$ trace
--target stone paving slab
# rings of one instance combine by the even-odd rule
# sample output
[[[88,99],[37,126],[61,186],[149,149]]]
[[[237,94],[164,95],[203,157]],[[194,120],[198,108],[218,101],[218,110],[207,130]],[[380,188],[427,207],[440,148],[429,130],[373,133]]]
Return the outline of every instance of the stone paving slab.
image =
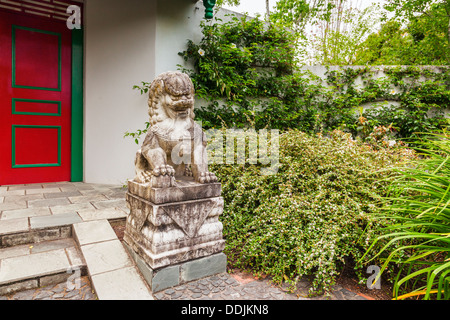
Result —
[[[88,268],[92,283],[100,300],[152,300],[153,298],[149,289],[140,275],[136,267],[112,228],[107,220],[95,220],[93,221],[80,223],[73,225],[74,235],[81,247],[80,247]]]
[[[58,214],[75,213],[81,210],[95,209],[94,208],[91,203],[78,203],[76,204],[71,204],[59,206],[52,207],[50,208],[51,212],[55,215]]]
[[[15,210],[8,211],[4,211],[2,212],[0,220],[6,220],[23,218],[41,216],[46,216],[51,215],[51,213],[50,208],[46,207],[42,207],[40,208],[31,208]]]
[[[34,245],[28,245],[31,254],[55,250],[64,249],[74,247],[76,245],[73,239],[69,238],[65,239],[63,239],[51,241],[47,241],[33,244]],[[10,248],[13,249],[14,247]]]
[[[26,194],[29,195],[36,194],[53,193],[61,192],[62,191],[58,188],[37,188],[35,189],[25,189]]]
[[[96,209],[116,208],[127,208],[125,199],[113,199],[115,200],[98,201],[92,202]]]
[[[98,221],[93,221],[74,224],[73,227],[76,235],[77,241],[81,246],[88,244],[92,244],[97,242],[101,242],[113,240],[117,239],[116,234],[107,220],[100,220]]]
[[[152,296],[141,277],[139,275],[135,267],[129,267],[91,276],[92,282],[99,299],[102,300],[154,300],[153,296]]]
[[[71,266],[64,249],[51,251],[16,257],[4,259],[1,260],[0,281],[0,285],[19,281],[55,273],[66,272]]]
[[[82,222],[80,216],[76,213],[65,213],[63,214],[54,214],[50,216],[34,217],[30,217],[30,225],[32,229],[39,229],[52,227],[59,226],[71,225],[77,223]]]
[[[29,208],[48,207],[62,206],[67,205],[72,203],[66,198],[54,198],[50,199],[34,200],[28,201],[28,206]]]
[[[106,220],[126,219],[127,215],[125,211],[117,208],[108,208],[104,209],[96,209],[82,210],[78,211],[78,213],[82,219],[83,221]]]
[[[5,235],[14,233],[25,232],[29,230],[29,227],[28,218],[19,218],[21,219],[16,219],[0,221],[0,233],[1,235]]]
[[[9,186],[8,189],[10,191],[16,190],[37,189],[42,189],[42,184],[35,184],[33,185],[17,185]]]
[[[7,211],[12,210],[23,209],[27,208],[27,202],[25,201],[14,201],[10,202],[4,202],[0,204],[0,211]]]
[[[69,197],[70,202],[74,204],[79,203],[85,203],[97,201],[105,201],[109,199],[104,195],[102,194],[96,194],[94,195],[82,195],[73,197]]]
[[[21,200],[24,201],[37,200],[44,199],[44,194],[23,195],[9,195],[9,194],[4,196],[4,201],[5,203],[12,202],[16,202]]]
[[[30,253],[30,246],[28,245],[20,245],[22,246],[17,246],[9,248],[6,248],[0,249],[0,260],[14,257],[21,256],[25,255]]]
[[[91,244],[81,246],[81,250],[88,266],[89,272],[91,276],[102,273],[122,268],[133,266],[133,262],[129,257],[124,248],[119,240],[109,241]]]
[[[70,201],[70,197],[75,197],[83,195],[77,190],[74,191],[64,192],[51,193],[47,193],[43,194],[43,196],[45,199],[64,198],[69,198]]]
[[[25,195],[25,191],[23,190],[15,190],[7,191],[4,187],[0,192],[0,196],[16,196]]]

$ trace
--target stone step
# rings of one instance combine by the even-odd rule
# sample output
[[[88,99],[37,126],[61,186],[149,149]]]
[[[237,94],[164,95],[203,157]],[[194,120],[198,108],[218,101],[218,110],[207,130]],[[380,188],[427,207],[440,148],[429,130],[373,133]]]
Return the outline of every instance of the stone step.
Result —
[[[116,235],[110,224],[107,220],[98,220],[74,224],[73,229],[74,238],[79,246],[87,265],[88,272],[93,286],[99,300],[153,300],[152,292],[148,287],[135,264],[128,254],[125,248]]]
[[[82,221],[80,217],[77,213],[69,213],[65,214],[34,217],[28,217],[16,219],[0,220],[0,248],[10,247],[47,241],[69,238],[72,236],[72,224],[77,223]]]
[[[15,292],[38,288],[67,281],[76,276],[89,275],[93,287],[99,300],[153,300],[152,294],[134,262],[130,257],[122,244],[117,237],[108,220],[96,220],[77,223],[70,227],[73,238],[69,238],[22,245],[11,246],[0,249],[0,296],[8,295]]]
[[[4,219],[0,220],[0,248],[11,247],[19,245],[31,244],[46,241],[63,239],[72,237],[72,225],[76,223],[80,223],[84,221],[92,221],[100,219],[107,220],[116,225],[125,225],[126,213],[120,210],[113,208],[107,208],[109,209],[89,210],[67,213],[39,216],[32,216],[15,219]]]
[[[22,245],[0,249],[0,296],[10,294],[14,292],[31,289],[64,282],[74,276],[81,276],[86,274],[86,264],[73,239],[68,238],[59,240],[47,241],[42,242],[31,245]]]

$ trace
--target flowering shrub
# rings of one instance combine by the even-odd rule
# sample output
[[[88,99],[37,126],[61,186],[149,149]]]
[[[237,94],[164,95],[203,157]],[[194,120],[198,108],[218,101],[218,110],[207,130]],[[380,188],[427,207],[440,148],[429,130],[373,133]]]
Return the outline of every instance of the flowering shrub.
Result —
[[[221,180],[226,205],[222,219],[226,241],[226,252],[232,266],[251,270],[255,273],[264,273],[273,276],[275,281],[287,280],[294,283],[304,275],[313,275],[313,290],[329,290],[347,260],[360,260],[383,221],[374,221],[371,213],[379,211],[377,197],[385,193],[387,183],[383,179],[387,177],[386,171],[378,171],[410,158],[408,151],[403,149],[381,148],[377,150],[352,139],[350,135],[339,131],[333,132],[330,138],[319,136],[313,137],[298,131],[289,131],[280,137],[280,166],[278,174],[267,176],[260,175],[260,168],[255,165],[215,165],[211,168]],[[365,273],[360,272],[361,280]]]

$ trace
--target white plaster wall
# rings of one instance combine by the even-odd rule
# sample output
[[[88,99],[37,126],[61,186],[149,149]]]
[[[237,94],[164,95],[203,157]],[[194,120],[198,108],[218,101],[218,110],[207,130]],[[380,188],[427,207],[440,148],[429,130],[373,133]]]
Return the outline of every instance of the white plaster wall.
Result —
[[[91,183],[120,184],[134,176],[134,157],[137,147],[132,140],[123,138],[124,132],[135,130],[142,127],[147,118],[146,98],[140,95],[136,90],[132,90],[133,85],[138,84],[143,80],[151,78],[155,72],[155,32],[156,0],[87,0],[85,15],[85,78],[84,181]]]

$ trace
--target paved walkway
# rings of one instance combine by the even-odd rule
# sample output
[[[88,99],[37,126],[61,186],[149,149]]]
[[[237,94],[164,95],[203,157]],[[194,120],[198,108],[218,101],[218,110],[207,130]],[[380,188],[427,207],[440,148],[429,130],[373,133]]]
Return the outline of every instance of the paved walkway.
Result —
[[[41,288],[22,291],[6,296],[0,296],[0,301],[3,300],[97,300],[97,297],[88,277],[86,276],[80,278],[79,283],[74,283],[68,286],[66,281],[62,283]]]
[[[174,300],[288,300],[307,299],[308,282],[300,282],[295,293],[289,293],[286,288],[281,288],[272,284],[269,280],[258,280],[239,274],[222,274],[210,277],[152,294],[118,238],[111,225],[122,227],[129,211],[125,201],[126,190],[119,186],[67,182],[29,185],[0,186],[0,300],[29,300],[52,299],[61,300],[74,299],[78,300],[139,299]],[[363,297],[337,286],[331,297],[319,297],[313,299],[364,300]],[[81,279],[75,286],[70,282],[74,279],[68,271],[81,270]]]

